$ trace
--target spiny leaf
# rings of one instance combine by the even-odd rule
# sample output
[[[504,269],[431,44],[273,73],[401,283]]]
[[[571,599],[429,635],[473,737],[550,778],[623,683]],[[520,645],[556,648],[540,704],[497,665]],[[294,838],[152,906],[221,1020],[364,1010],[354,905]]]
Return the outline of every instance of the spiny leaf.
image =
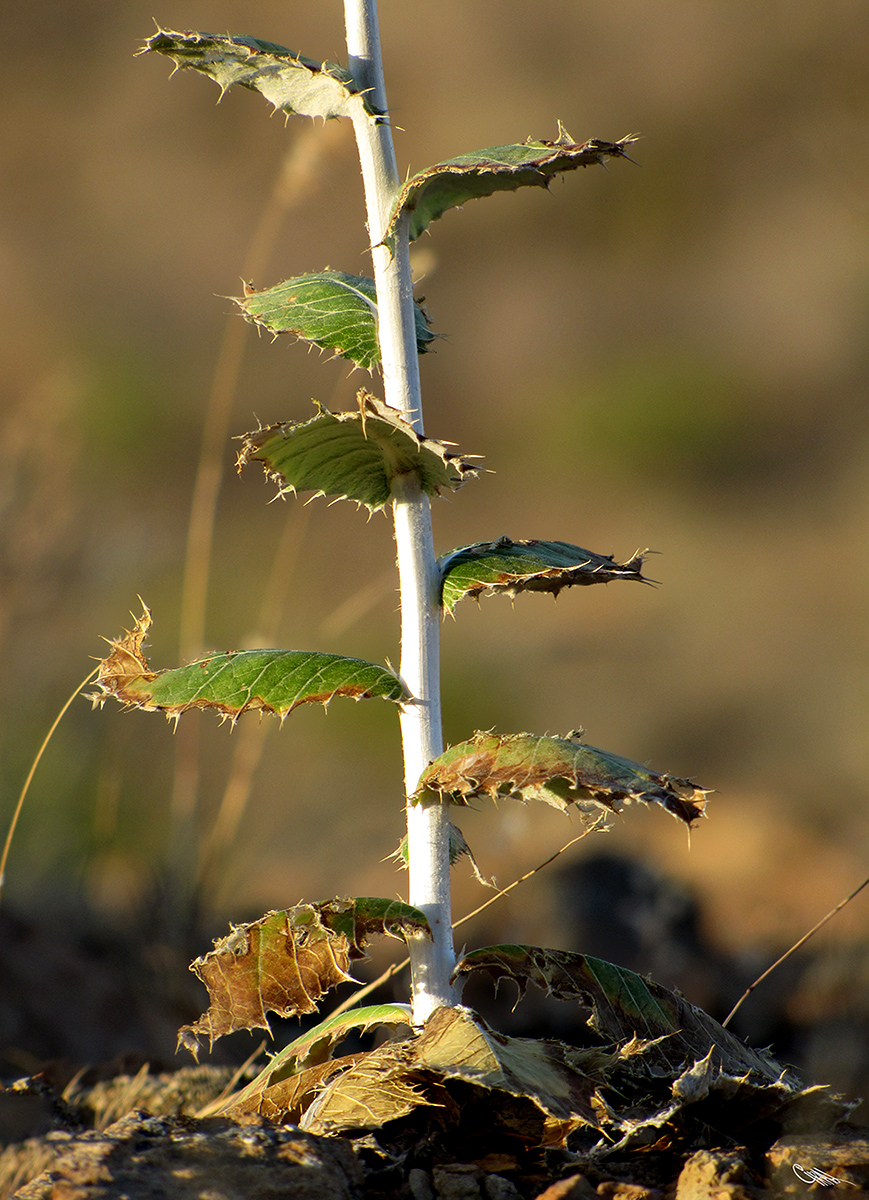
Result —
[[[311,490],[316,494],[352,500],[373,512],[383,508],[389,501],[394,478],[415,471],[419,473],[423,490],[431,497],[446,489],[455,490],[479,468],[449,452],[443,443],[419,436],[397,411],[363,390],[359,390],[357,412],[333,414],[319,405],[317,414],[305,423],[281,423],[246,434],[238,460],[239,469],[252,460],[263,462],[267,475],[278,483],[282,493]]]
[[[585,955],[533,946],[501,945],[487,947],[467,953],[455,967],[454,978],[463,978],[476,971],[484,971],[497,981],[508,977],[518,985],[521,997],[530,983],[559,1000],[576,1000],[591,1008],[590,1026],[608,1042],[626,1049],[635,1038],[643,1039],[642,1052],[646,1062],[679,1074],[687,1062],[706,1055],[713,1046],[718,1064],[733,1073],[753,1071],[769,1079],[778,1079],[782,1068],[763,1052],[755,1051],[720,1026],[712,1017],[687,1002],[681,995],[614,963]]]
[[[405,1116],[420,1106],[455,1110],[455,1119],[472,1104],[477,1119],[492,1129],[509,1128],[513,1135],[539,1145],[561,1145],[569,1132],[581,1126],[594,1124],[596,1081],[577,1066],[578,1062],[590,1069],[612,1059],[598,1051],[575,1051],[557,1043],[509,1037],[491,1029],[482,1019],[465,1009],[441,1007],[432,1014],[421,1033],[406,1042],[387,1045],[357,1061],[347,1060],[347,1070],[331,1079],[301,1117],[300,1127],[318,1134],[334,1134],[350,1128],[372,1128]],[[451,1088],[458,1084],[462,1087],[454,1095]]]
[[[247,319],[274,334],[291,333],[323,349],[329,349],[369,371],[380,362],[380,350],[377,338],[376,286],[373,280],[340,272],[326,271],[297,277],[260,291],[246,289],[246,295],[235,300]],[[418,353],[424,353],[436,335],[430,332],[426,314],[419,303],[414,304]]]
[[[582,144],[575,144],[559,123],[559,138],[555,141],[529,139],[526,143],[489,147],[432,165],[408,178],[399,193],[390,218],[386,240],[393,238],[396,223],[402,214],[409,213],[409,233],[411,242],[445,212],[472,199],[490,195],[497,191],[518,189],[523,186],[547,186],[556,174],[591,165],[602,165],[606,158],[626,158],[625,147],[637,139],[630,135],[615,143],[592,139]]]
[[[331,1058],[333,1049],[352,1032],[362,1033],[372,1028],[383,1026],[398,1027],[412,1025],[411,1007],[399,1004],[385,1004],[350,1010],[330,1018],[304,1033],[275,1055],[255,1079],[213,1111],[230,1113],[236,1116],[245,1113],[256,1113],[270,1119],[298,1120],[303,1110],[296,1109],[299,1075],[321,1066]]]
[[[417,798],[435,790],[454,803],[465,804],[476,798],[508,796],[522,800],[541,800],[565,811],[574,803],[583,815],[600,808],[619,813],[623,802],[640,801],[659,804],[689,826],[704,813],[706,791],[690,781],[651,771],[637,763],[583,743],[575,732],[564,738],[527,734],[499,736],[490,732],[477,732],[472,740],[449,748],[430,764],[420,780]]]
[[[645,552],[638,551],[625,563],[618,563],[610,556],[602,556],[568,543],[532,540],[515,542],[505,536],[496,541],[479,543],[457,549],[439,559],[442,581],[442,606],[451,615],[457,603],[466,596],[476,598],[502,593],[513,597],[521,591],[552,592],[555,596],[565,587],[609,582],[615,579],[629,579],[649,583],[641,574]]]
[[[196,1022],[179,1029],[178,1044],[197,1056],[200,1039],[207,1038],[210,1046],[216,1039],[239,1029],[268,1028],[267,1012],[286,1018],[315,1011],[321,995],[350,978],[347,969],[351,960],[362,958],[369,936],[375,932],[398,936],[430,934],[427,918],[417,909],[397,901],[377,898],[347,898],[316,904],[302,904],[288,910],[269,913],[255,923],[233,927],[230,935],[216,941],[214,951],[195,960],[190,968],[209,989],[210,1009]]]
[[[287,114],[327,118],[343,116],[351,117],[356,107],[364,106],[371,116],[378,116],[362,94],[358,92],[349,73],[338,65],[329,62],[317,63],[275,43],[245,36],[237,37],[200,32],[178,32],[158,28],[157,33],[148,38],[141,52],[156,52],[170,57],[179,69],[193,69],[215,80],[223,93],[235,84],[260,92],[275,108]]]
[[[300,704],[314,702],[326,705],[336,696],[347,696],[357,700],[379,696],[400,703],[410,698],[406,688],[391,670],[366,661],[318,652],[267,649],[229,652],[210,656],[182,667],[156,672],[151,669],[141,649],[151,622],[150,611],[145,607],[133,630],[116,639],[108,639],[112,651],[101,663],[97,683],[100,691],[90,698],[101,706],[110,695],[126,706],[165,712],[171,719],[192,708],[213,709],[234,722],[243,712],[256,709],[277,714],[282,720]]]
[[[764,1052],[747,1047],[703,1011],[686,1002],[681,995],[611,963],[588,956],[528,946],[504,945],[484,948],[462,957],[453,976],[461,979],[475,971],[485,971],[497,981],[511,978],[523,994],[529,982],[560,1000],[576,1000],[592,1010],[588,1025],[610,1056],[577,1060],[575,1051],[568,1051],[568,1063],[596,1081],[594,1126],[606,1134],[591,1152],[609,1155],[613,1150],[631,1144],[648,1145],[650,1140],[693,1140],[699,1131],[711,1127],[742,1135],[745,1128],[759,1121],[810,1121],[812,1128],[828,1128],[845,1117],[848,1105],[825,1089],[803,1087],[799,1079]]]

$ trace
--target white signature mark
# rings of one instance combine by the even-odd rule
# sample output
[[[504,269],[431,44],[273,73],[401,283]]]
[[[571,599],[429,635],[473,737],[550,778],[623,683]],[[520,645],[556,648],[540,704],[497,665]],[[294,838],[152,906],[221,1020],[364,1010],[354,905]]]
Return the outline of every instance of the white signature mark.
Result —
[[[856,1187],[860,1186],[851,1181],[842,1179],[825,1173],[816,1168],[804,1168],[798,1164],[794,1164],[793,1171],[801,1181],[817,1183],[822,1187],[830,1187],[842,1185]]]

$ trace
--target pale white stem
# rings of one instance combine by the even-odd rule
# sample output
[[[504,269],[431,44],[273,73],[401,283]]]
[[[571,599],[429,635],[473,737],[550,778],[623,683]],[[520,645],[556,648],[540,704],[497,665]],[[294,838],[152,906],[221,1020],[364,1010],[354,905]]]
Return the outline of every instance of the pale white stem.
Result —
[[[400,585],[402,624],[401,674],[415,701],[405,706],[401,718],[406,794],[410,799],[426,766],[443,751],[440,702],[438,573],[434,552],[429,503],[416,474],[401,477],[393,484],[393,506]],[[378,332],[386,403],[402,412],[419,434],[423,433],[421,397],[406,219],[399,220],[387,246],[384,242],[390,214],[400,188],[389,119],[374,120],[359,108],[353,118],[363,177],[378,304]],[[448,980],[455,962],[451,928],[448,806],[437,803],[412,804],[407,800],[409,902],[426,912],[434,937],[433,943],[419,937],[410,941],[414,1024],[422,1024],[436,1007],[458,1002]],[[367,89],[378,112],[387,113],[375,0],[345,0],[348,64],[358,87]]]
[[[440,698],[439,661],[440,611],[438,600],[439,575],[434,554],[428,497],[422,491],[417,474],[399,477],[393,487],[393,508],[401,593],[402,633],[401,675],[417,702],[402,706],[401,723],[407,797],[411,796],[423,771],[443,750]],[[455,963],[452,933],[449,848],[450,836],[449,807],[443,803],[407,803],[407,847],[410,903],[427,914],[434,940],[416,939],[409,943],[414,1021],[421,1025],[437,1006],[456,1004],[457,996],[448,981]]]

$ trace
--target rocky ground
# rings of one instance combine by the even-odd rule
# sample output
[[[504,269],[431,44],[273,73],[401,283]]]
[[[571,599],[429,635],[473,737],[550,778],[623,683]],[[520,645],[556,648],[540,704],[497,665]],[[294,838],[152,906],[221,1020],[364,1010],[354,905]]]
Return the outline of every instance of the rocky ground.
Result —
[[[602,1196],[626,1200],[726,1200],[745,1200],[764,1195],[807,1196],[838,1187],[851,1196],[869,1195],[869,1130],[846,1125],[834,1132],[775,1135],[771,1128],[744,1144],[719,1145],[711,1134],[706,1145],[671,1147],[665,1141],[603,1162],[584,1160],[582,1153],[564,1149],[546,1151],[518,1144],[507,1129],[500,1139],[475,1140],[473,1131],[404,1126],[359,1137],[321,1137],[254,1117],[241,1121],[191,1115],[228,1084],[229,1070],[200,1066],[157,1076],[141,1071],[86,1087],[67,1086],[65,1100],[40,1076],[0,1092],[0,1115],[5,1135],[18,1134],[0,1155],[0,1195],[21,1200],[137,1200],[157,1196],[219,1200],[257,1200],[279,1196],[294,1200],[356,1200],[394,1197],[409,1200],[577,1200]]]

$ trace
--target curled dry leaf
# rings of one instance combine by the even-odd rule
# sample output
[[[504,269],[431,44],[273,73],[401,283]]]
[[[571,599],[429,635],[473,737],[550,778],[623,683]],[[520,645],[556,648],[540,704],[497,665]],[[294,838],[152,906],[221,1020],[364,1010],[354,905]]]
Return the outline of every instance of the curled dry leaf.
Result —
[[[358,700],[379,697],[400,703],[410,698],[406,688],[391,670],[366,661],[318,652],[269,649],[228,652],[212,655],[182,667],[153,672],[144,655],[143,646],[151,621],[150,611],[145,607],[133,630],[109,642],[111,653],[102,661],[97,679],[98,692],[90,698],[98,705],[111,696],[126,706],[162,712],[175,719],[191,708],[212,709],[233,722],[245,711],[256,710],[277,714],[282,720],[300,704],[317,702],[326,705],[337,695]]]
[[[400,1028],[409,1026],[412,1018],[409,1005],[385,1004],[350,1010],[329,1018],[303,1034],[272,1057],[267,1065],[254,1080],[221,1104],[213,1107],[212,1111],[237,1115],[255,1113],[270,1118],[298,1122],[314,1093],[324,1080],[326,1067],[334,1074],[333,1063],[343,1062],[341,1069],[346,1069],[347,1061],[332,1058],[333,1051],[348,1035],[362,1033],[374,1027]]]
[[[590,1025],[606,1042],[615,1045],[623,1058],[642,1052],[645,1063],[678,1076],[687,1064],[705,1056],[713,1047],[716,1063],[732,1072],[751,1071],[768,1080],[777,1079],[783,1070],[769,1055],[746,1046],[703,1011],[687,1002],[681,995],[616,964],[591,956],[534,946],[500,945],[481,948],[464,955],[455,968],[454,978],[465,978],[475,971],[485,972],[498,982],[508,977],[518,986],[521,998],[530,984],[559,1000],[580,1002],[591,1010]]]
[[[556,1043],[510,1037],[494,1030],[467,1009],[441,1007],[432,1014],[421,1033],[405,1041],[388,1044],[359,1059],[335,1060],[346,1064],[345,1070],[332,1076],[298,1120],[302,1129],[319,1134],[333,1134],[350,1128],[378,1128],[421,1107],[437,1109],[458,1107],[450,1085],[468,1085],[476,1091],[480,1108],[491,1128],[511,1126],[513,1132],[544,1145],[560,1145],[571,1130],[594,1121],[596,1083],[576,1064],[602,1060],[597,1050],[587,1056]],[[461,1094],[465,1104],[469,1099],[467,1090]],[[305,1086],[301,1077],[296,1088]]]
[[[430,935],[427,918],[419,910],[397,901],[377,898],[348,898],[269,913],[255,923],[233,927],[230,935],[215,942],[214,950],[191,963],[191,969],[208,989],[211,1003],[207,1012],[197,1021],[180,1029],[177,1043],[197,1056],[200,1040],[208,1038],[209,1045],[226,1034],[242,1029],[269,1028],[267,1013],[288,1017],[315,1012],[319,999],[328,991],[350,978],[349,962],[363,957],[368,939],[374,932],[396,936]]]
[[[500,736],[490,732],[477,732],[472,740],[449,748],[433,762],[422,775],[416,799],[435,791],[455,803],[466,804],[477,798],[511,797],[522,800],[541,800],[566,812],[574,804],[583,815],[603,809],[618,813],[623,803],[638,801],[659,805],[689,826],[704,815],[707,791],[688,780],[654,772],[637,763],[583,743],[577,733],[561,738],[526,733]]]

